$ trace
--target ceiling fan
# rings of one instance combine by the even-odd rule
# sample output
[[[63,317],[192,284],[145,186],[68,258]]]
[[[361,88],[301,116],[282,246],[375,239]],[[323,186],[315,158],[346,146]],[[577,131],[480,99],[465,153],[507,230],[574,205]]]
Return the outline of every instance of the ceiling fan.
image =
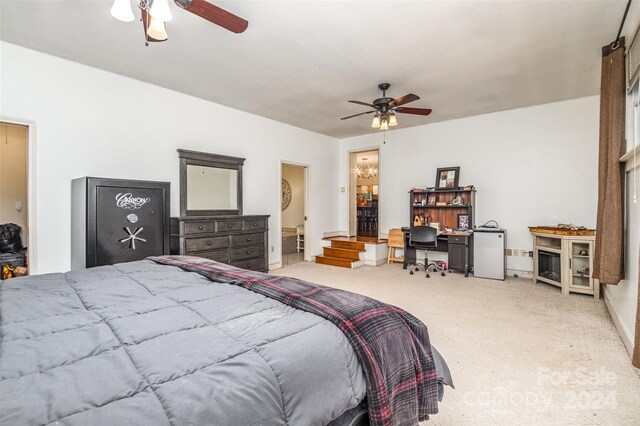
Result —
[[[397,99],[391,98],[386,96],[386,91],[390,88],[390,83],[382,83],[377,86],[383,93],[382,97],[374,100],[370,103],[358,101],[350,100],[348,102],[367,106],[374,109],[373,110],[341,118],[341,120],[349,119],[355,117],[368,114],[375,113],[371,127],[383,130],[388,130],[388,127],[392,127],[397,125],[396,113],[428,116],[432,111],[431,109],[403,107],[406,104],[420,99],[420,97],[414,94],[408,94]]]
[[[134,0],[141,11],[141,16],[146,42],[159,42],[167,40],[166,23],[172,19],[168,0]],[[249,23],[244,19],[237,16],[204,0],[174,0],[175,4],[181,8],[228,30],[235,33],[241,33],[245,31]],[[115,0],[110,12],[114,18],[124,22],[131,22],[135,20],[130,0]]]

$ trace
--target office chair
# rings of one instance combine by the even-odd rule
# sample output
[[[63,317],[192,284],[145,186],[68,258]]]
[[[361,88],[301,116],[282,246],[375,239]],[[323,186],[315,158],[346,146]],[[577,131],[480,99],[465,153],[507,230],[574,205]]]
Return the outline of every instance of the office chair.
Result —
[[[434,272],[441,272],[441,276],[446,276],[440,262],[429,263],[428,258],[428,250],[437,247],[437,231],[435,228],[428,226],[415,226],[410,228],[409,239],[409,247],[416,250],[416,262],[408,265],[415,265],[415,271],[419,270],[419,265],[424,265],[426,273],[426,278],[430,278],[429,268],[433,267]],[[425,251],[425,260],[424,264],[417,262],[417,250],[421,250]],[[410,267],[410,274],[414,275],[414,270]]]

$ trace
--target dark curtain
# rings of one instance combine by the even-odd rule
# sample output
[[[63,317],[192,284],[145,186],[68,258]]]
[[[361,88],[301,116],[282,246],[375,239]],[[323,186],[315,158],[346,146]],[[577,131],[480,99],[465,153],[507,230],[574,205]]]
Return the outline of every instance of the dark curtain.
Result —
[[[638,300],[636,317],[635,334],[635,342],[632,359],[632,363],[635,367],[640,368],[640,255],[639,260],[638,287],[639,285],[638,292]]]
[[[625,104],[626,100],[625,77],[624,37],[617,42],[603,47],[600,108],[598,209],[595,248],[594,275],[601,283],[618,284],[624,277],[624,166],[618,159],[624,154],[625,144]]]

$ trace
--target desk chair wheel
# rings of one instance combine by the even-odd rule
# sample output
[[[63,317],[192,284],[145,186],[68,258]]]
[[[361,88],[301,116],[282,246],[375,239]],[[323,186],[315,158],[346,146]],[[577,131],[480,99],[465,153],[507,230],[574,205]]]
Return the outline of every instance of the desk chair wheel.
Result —
[[[415,269],[415,271],[419,271],[419,267],[416,266]]]
[[[443,272],[441,272],[441,276],[445,276],[446,274]]]
[[[426,278],[430,278],[430,274],[428,272],[426,275]]]
[[[414,275],[414,271],[412,269],[410,272],[410,275]]]

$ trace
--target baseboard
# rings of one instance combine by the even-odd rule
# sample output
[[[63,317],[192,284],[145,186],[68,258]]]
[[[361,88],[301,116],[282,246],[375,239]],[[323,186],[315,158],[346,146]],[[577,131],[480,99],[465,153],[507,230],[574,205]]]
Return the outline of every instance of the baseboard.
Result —
[[[282,268],[282,261],[278,261],[280,262],[270,263],[269,266],[269,270],[279,269]]]
[[[374,260],[370,259],[361,260],[362,264],[370,266],[379,266],[387,263],[387,259],[385,258],[381,259]]]
[[[614,310],[608,294],[607,286],[605,284],[604,289],[604,299],[605,305],[610,316],[627,351],[631,358],[633,351],[633,340],[629,332],[625,328],[615,310]]]
[[[528,271],[511,269],[507,269],[506,271],[506,275],[510,276],[514,276],[516,274],[521,278],[526,278],[533,279],[533,271]]]
[[[330,231],[326,232],[323,232],[323,238],[328,238],[335,237],[344,236],[348,237],[348,231]]]

